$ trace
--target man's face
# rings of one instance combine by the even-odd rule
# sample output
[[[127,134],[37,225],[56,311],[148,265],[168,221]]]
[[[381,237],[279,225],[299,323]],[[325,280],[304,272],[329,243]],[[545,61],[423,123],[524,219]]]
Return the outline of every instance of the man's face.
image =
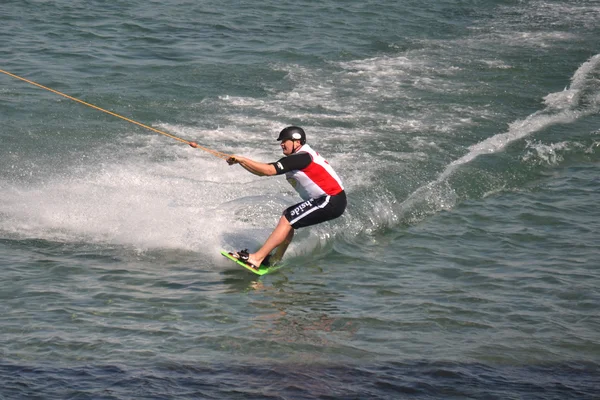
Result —
[[[287,156],[293,153],[294,149],[294,147],[298,148],[298,144],[295,143],[299,141],[288,139],[290,140],[285,140],[280,143],[281,149],[282,147],[283,154]]]

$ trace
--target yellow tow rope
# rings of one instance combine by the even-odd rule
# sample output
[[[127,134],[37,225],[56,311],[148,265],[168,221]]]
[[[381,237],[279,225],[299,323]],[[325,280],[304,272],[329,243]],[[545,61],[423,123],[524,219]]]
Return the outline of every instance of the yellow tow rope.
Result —
[[[155,132],[192,146],[192,147],[201,149],[219,158],[226,159],[232,157],[231,155],[210,149],[199,145],[194,142],[189,141],[151,127],[141,123],[104,109],[68,95],[53,89],[47,87],[22,77],[0,69],[0,72],[38,87],[49,91],[74,101],[111,115]]]

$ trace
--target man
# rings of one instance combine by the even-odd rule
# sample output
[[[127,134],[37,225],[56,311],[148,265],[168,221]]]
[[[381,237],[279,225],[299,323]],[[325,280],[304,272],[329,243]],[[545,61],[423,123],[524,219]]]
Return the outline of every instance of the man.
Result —
[[[302,128],[294,126],[288,126],[281,131],[277,140],[281,141],[280,145],[285,156],[276,162],[270,163],[258,162],[242,156],[233,156],[226,160],[229,165],[238,164],[248,171],[258,176],[268,176],[285,174],[288,181],[300,195],[303,201],[288,208],[284,211],[276,227],[262,247],[257,252],[249,254],[247,250],[239,251],[233,255],[256,269],[263,265],[273,264],[282,258],[293,238],[295,229],[313,225],[337,218],[343,214],[347,204],[346,195],[340,178],[326,160],[310,147],[306,142],[306,135]],[[277,249],[273,257],[269,256],[273,249]]]

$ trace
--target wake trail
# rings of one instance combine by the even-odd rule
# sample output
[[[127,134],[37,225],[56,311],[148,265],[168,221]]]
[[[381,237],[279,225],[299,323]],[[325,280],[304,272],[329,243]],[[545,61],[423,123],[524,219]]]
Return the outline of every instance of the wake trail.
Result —
[[[525,119],[516,121],[509,125],[508,132],[496,135],[470,147],[468,153],[462,157],[452,162],[440,176],[439,180],[446,179],[459,166],[469,162],[483,154],[497,153],[513,142],[540,131],[551,125],[571,123],[583,117],[600,112],[600,81],[593,75],[600,70],[600,53],[583,64],[575,73],[571,80],[571,87],[560,92],[548,94],[544,99],[546,108],[531,115]],[[593,86],[597,89],[594,96],[588,96],[585,92]]]
[[[545,108],[530,115],[523,120],[518,120],[510,124],[507,132],[495,135],[469,147],[467,154],[450,163],[437,179],[415,190],[400,206],[404,211],[409,211],[424,202],[435,205],[433,212],[450,208],[455,204],[456,196],[447,181],[460,166],[471,162],[481,155],[497,153],[503,150],[510,144],[556,124],[565,124],[572,123],[584,117],[595,114],[600,113],[600,54],[597,54],[582,64],[576,71],[571,79],[571,85],[560,92],[551,93],[544,97]]]

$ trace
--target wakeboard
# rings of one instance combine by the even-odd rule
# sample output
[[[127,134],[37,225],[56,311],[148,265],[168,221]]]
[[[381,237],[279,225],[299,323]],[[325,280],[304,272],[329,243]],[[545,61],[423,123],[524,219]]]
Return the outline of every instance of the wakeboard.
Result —
[[[221,254],[225,257],[239,265],[252,272],[253,273],[261,276],[278,269],[278,265],[268,267],[261,265],[259,269],[254,268],[248,264],[242,261],[235,257],[229,252],[222,250]]]

